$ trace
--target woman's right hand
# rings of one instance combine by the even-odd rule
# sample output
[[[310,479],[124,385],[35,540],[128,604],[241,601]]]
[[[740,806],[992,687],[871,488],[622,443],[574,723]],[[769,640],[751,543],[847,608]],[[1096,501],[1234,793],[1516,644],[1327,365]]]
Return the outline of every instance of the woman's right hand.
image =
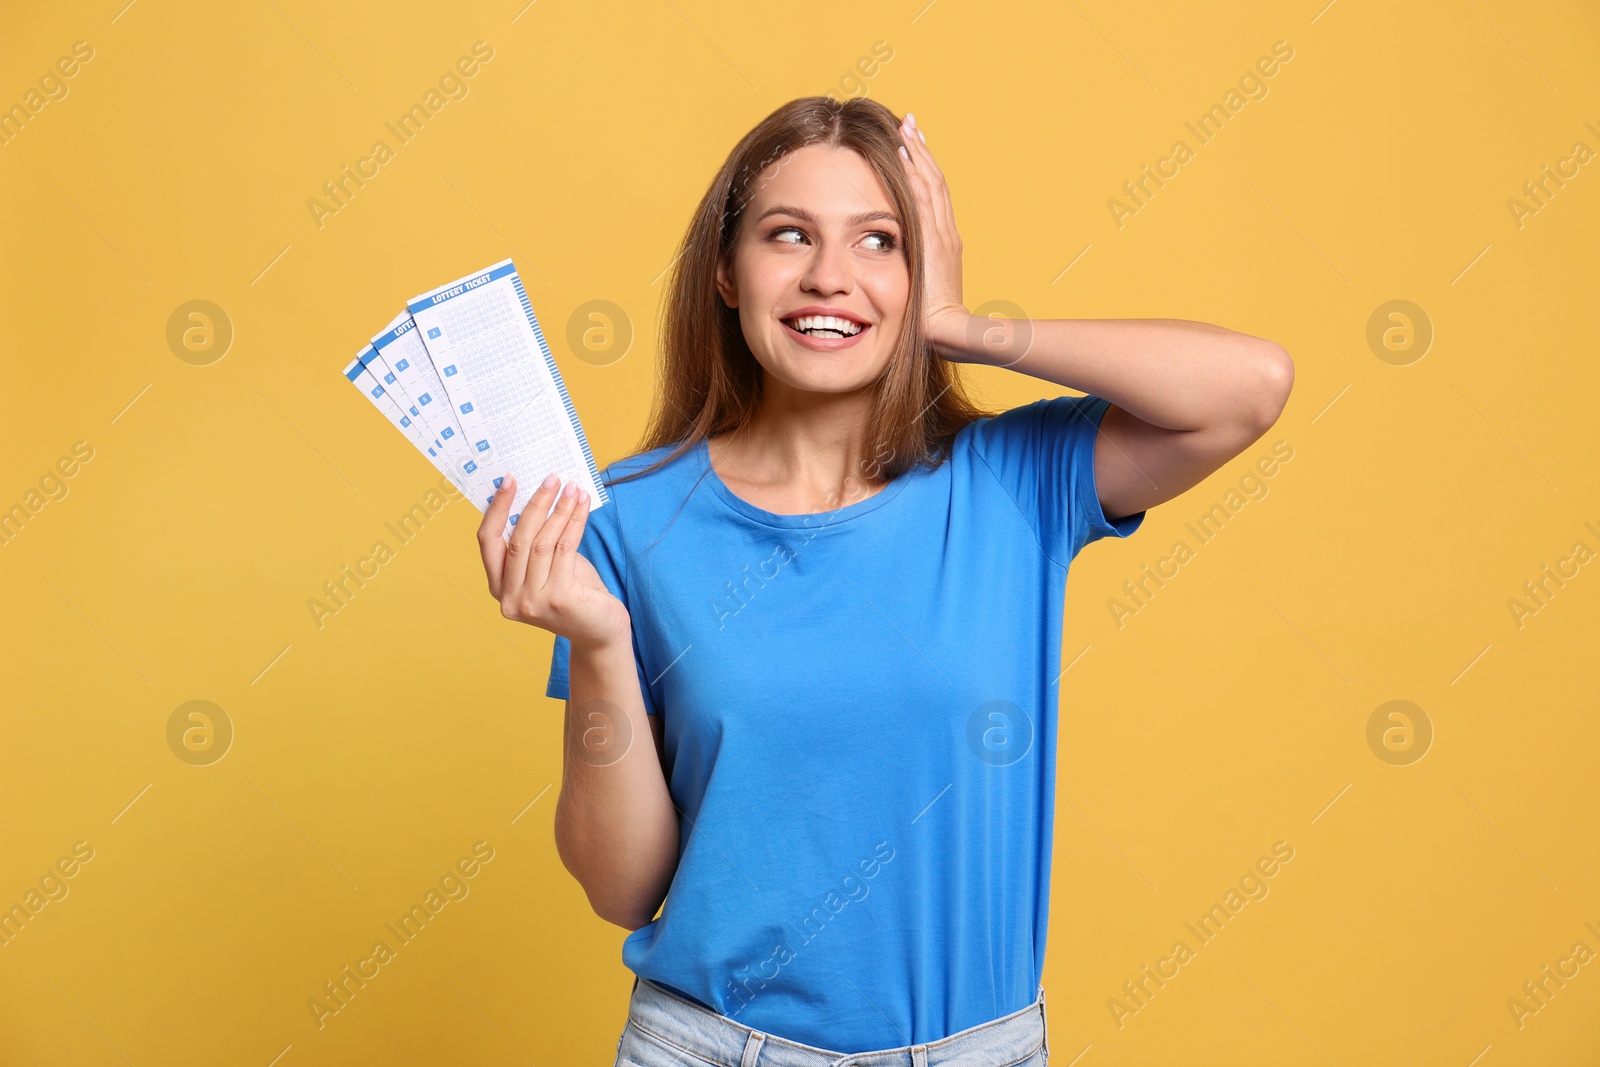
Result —
[[[544,628],[577,644],[601,645],[631,638],[630,617],[625,605],[607,589],[592,564],[577,551],[589,510],[589,495],[570,482],[552,512],[549,508],[560,483],[553,473],[531,497],[507,541],[503,533],[517,487],[514,478],[508,474],[488,507],[477,535],[491,594],[499,601],[503,617]]]

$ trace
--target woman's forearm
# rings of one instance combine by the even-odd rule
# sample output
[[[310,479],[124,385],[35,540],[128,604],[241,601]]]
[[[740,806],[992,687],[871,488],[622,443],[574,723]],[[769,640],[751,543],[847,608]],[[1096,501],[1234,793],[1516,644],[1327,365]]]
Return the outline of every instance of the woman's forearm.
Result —
[[[679,835],[677,812],[672,804],[639,686],[630,635],[625,641],[598,646],[573,642],[569,658],[569,695],[564,732],[564,776],[555,816],[555,840],[562,862],[583,887],[595,912],[603,919],[632,930],[649,923],[666,894],[678,861]]]
[[[1279,414],[1293,378],[1292,361],[1277,343],[1206,323],[1175,319],[986,320],[975,316],[965,327],[937,340],[940,351],[953,360],[1001,366],[1106,399],[1147,423],[1170,430],[1207,430],[1233,423],[1258,428],[1271,424]]]

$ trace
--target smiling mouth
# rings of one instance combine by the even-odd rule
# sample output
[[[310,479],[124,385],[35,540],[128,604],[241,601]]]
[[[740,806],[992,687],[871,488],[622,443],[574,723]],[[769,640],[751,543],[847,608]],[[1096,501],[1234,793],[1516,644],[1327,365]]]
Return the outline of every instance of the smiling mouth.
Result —
[[[818,339],[842,339],[855,336],[870,328],[870,324],[865,324],[834,316],[805,315],[783,320],[785,326],[794,331]]]

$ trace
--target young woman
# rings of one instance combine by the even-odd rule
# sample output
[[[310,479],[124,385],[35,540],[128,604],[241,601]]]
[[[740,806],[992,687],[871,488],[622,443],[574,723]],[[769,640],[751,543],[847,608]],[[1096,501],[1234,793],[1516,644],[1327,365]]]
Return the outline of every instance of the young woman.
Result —
[[[1192,487],[1263,434],[1283,410],[1293,379],[1292,361],[1277,343],[1184,320],[1001,320],[973,317],[962,300],[961,246],[945,181],[911,115],[902,122],[876,101],[809,97],[779,107],[735,146],[696,211],[671,278],[657,403],[640,452],[605,469],[611,502],[591,517],[586,496],[548,477],[503,543],[514,483],[508,476],[478,532],[489,585],[505,616],[557,634],[547,695],[567,699],[564,774],[554,825],[559,854],[601,917],[628,929],[622,959],[637,975],[616,1062],[642,1065],[1041,1064],[1048,1058],[1041,977],[1046,943],[1064,588],[1069,562],[1090,541],[1134,533],[1148,509]],[[959,383],[956,363],[996,365],[1089,395],[1052,397],[992,415],[972,406]]]

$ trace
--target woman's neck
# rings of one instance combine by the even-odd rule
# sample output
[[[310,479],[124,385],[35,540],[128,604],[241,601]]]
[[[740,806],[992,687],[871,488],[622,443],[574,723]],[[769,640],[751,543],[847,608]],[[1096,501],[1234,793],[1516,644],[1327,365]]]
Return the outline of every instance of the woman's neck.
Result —
[[[750,422],[736,432],[712,436],[708,443],[712,464],[721,480],[742,498],[759,507],[781,514],[799,514],[835,510],[874,496],[887,483],[867,452],[866,425],[872,395],[865,389],[849,395],[809,393],[770,388],[764,391],[760,408]]]

